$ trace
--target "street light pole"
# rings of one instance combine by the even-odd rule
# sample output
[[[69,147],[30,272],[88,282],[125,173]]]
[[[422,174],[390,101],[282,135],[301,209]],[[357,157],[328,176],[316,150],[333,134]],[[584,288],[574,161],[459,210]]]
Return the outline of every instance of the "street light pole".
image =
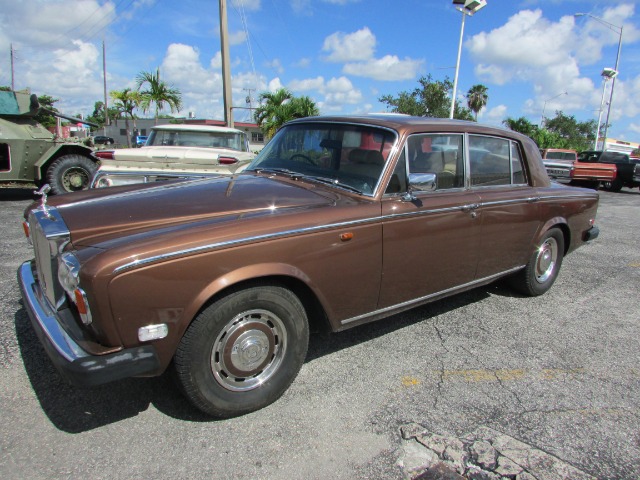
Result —
[[[467,15],[471,16],[482,8],[487,4],[486,0],[453,0],[453,5],[461,5],[461,7],[455,7],[458,11],[462,12],[462,19],[456,65],[455,69],[454,80],[449,118],[453,120],[455,107],[458,79],[462,45],[464,31],[465,21]]]
[[[612,24],[598,17],[588,13],[577,13],[573,16],[587,16],[592,18],[602,24],[606,26],[611,30],[619,34],[619,39],[615,67],[616,75],[619,70],[619,62],[621,50],[623,27]],[[607,112],[604,134],[603,146],[602,150],[606,152],[606,142],[612,102],[616,79],[614,75],[612,81],[612,85],[609,97],[609,102]]]
[[[599,112],[598,122],[596,135],[594,143],[594,150],[597,150],[597,146],[598,142],[602,118],[603,108],[605,99],[606,85],[608,80],[614,80],[617,75],[617,71],[613,69],[609,68],[604,68],[601,74],[603,81],[603,88],[602,95]],[[603,150],[607,149],[606,148],[606,133],[603,142]]]
[[[454,113],[456,96],[458,79],[462,45],[464,31],[465,21],[467,15],[463,9],[459,9],[462,13],[462,22],[460,32],[459,46],[458,47],[457,58],[454,77],[454,82],[453,86],[452,99],[450,109],[450,113],[449,118],[452,119],[454,118]]]

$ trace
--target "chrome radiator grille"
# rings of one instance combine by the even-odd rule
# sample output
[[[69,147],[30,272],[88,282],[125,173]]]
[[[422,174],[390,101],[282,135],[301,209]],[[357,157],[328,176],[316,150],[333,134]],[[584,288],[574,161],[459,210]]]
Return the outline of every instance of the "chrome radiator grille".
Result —
[[[58,256],[70,238],[69,230],[56,209],[50,207],[45,210],[39,209],[32,210],[29,215],[30,233],[33,244],[39,285],[52,307],[57,308],[64,300],[64,292],[57,279],[58,263]]]

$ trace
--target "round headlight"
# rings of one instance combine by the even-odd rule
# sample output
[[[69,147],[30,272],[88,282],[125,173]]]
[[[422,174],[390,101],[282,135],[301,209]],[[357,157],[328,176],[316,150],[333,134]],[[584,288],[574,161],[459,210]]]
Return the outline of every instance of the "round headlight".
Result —
[[[75,294],[74,291],[78,286],[79,281],[78,280],[80,265],[76,257],[71,252],[66,252],[59,257],[58,268],[58,279],[63,289],[73,298]]]

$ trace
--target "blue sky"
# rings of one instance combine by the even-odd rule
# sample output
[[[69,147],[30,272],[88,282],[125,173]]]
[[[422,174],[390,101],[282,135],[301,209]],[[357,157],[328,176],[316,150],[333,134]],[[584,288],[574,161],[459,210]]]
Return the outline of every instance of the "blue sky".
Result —
[[[435,80],[453,79],[462,15],[447,0],[227,0],[234,107],[246,107],[249,94],[255,107],[259,93],[287,86],[296,95],[309,95],[324,114],[386,111],[378,97],[415,89],[421,76],[431,74]],[[136,74],[160,68],[162,78],[183,92],[183,116],[193,111],[197,117],[223,119],[218,0],[23,0],[5,5],[0,13],[0,85],[11,84],[10,44],[15,50],[14,77],[16,89],[28,87],[36,94],[47,94],[60,99],[56,106],[67,114],[91,114],[95,102],[103,99],[102,42],[106,44],[107,90],[134,87]],[[609,137],[640,142],[640,23],[637,17],[638,2],[627,0],[487,0],[487,7],[466,19],[458,91],[461,95],[478,82],[488,87],[489,101],[478,120],[498,125],[507,117],[525,117],[535,123],[559,110],[580,120],[597,119],[602,93],[601,69],[615,66],[619,37],[617,27],[623,27],[623,42],[611,111]],[[249,111],[238,108],[233,115],[236,121],[247,120]],[[617,26],[613,30],[590,16],[574,17],[580,11]]]

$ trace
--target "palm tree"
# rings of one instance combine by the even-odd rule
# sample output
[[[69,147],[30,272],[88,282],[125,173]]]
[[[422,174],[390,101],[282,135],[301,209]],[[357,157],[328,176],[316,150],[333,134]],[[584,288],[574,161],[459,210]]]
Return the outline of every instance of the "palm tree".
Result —
[[[255,110],[254,118],[267,138],[271,138],[283,124],[293,119],[319,115],[319,111],[314,101],[309,96],[295,97],[287,88],[281,88],[274,92],[264,92],[259,95],[260,106]]]
[[[115,90],[110,92],[110,97],[114,102],[113,106],[118,110],[119,114],[124,116],[127,135],[127,144],[130,149],[131,147],[131,136],[129,128],[129,116],[133,121],[134,131],[136,128],[135,121],[135,117],[132,111],[139,106],[141,102],[141,95],[138,91],[134,91],[128,87],[120,91]]]
[[[467,102],[469,109],[474,112],[476,123],[477,121],[477,117],[480,110],[485,107],[488,101],[487,87],[481,84],[477,84],[470,88],[467,94]]]
[[[148,72],[140,72],[136,78],[138,91],[140,91],[141,99],[140,105],[146,114],[150,109],[153,103],[155,106],[155,124],[157,124],[159,114],[163,109],[165,104],[169,105],[171,112],[174,113],[180,110],[182,106],[182,96],[179,90],[167,84],[160,79],[160,70],[158,68],[155,74]],[[146,90],[141,90],[142,86],[146,86]]]

